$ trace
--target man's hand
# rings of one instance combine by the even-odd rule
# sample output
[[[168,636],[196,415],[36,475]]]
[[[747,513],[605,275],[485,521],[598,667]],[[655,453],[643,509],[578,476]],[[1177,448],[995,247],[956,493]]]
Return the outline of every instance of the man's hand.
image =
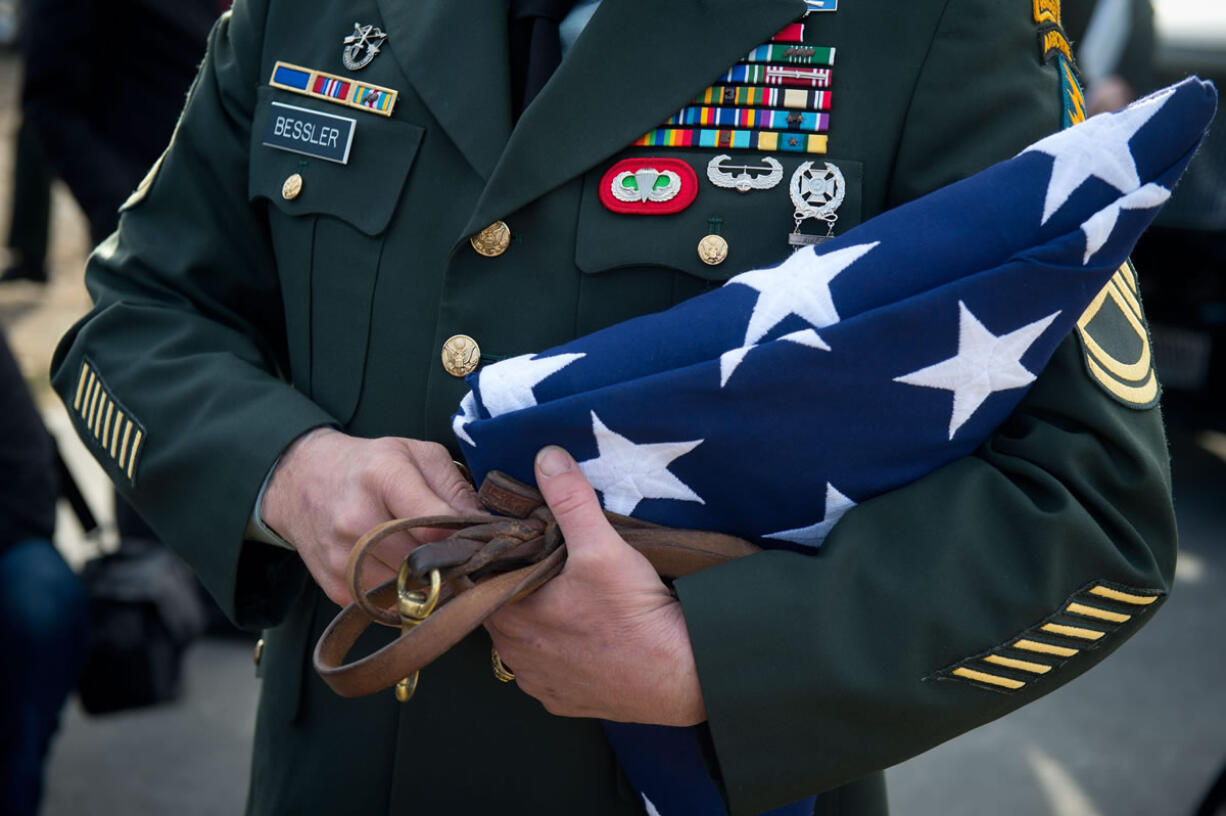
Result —
[[[504,663],[515,672],[519,687],[557,715],[673,725],[692,725],[707,719],[684,617],[679,603],[671,595],[646,558],[622,541],[605,518],[592,488],[569,454],[558,447],[547,447],[536,456],[537,484],[558,522],[569,550],[565,567],[559,575],[528,598],[503,608],[485,623]]]
[[[314,579],[333,602],[343,606],[351,600],[345,577],[346,564],[355,540],[377,524],[396,518],[480,512],[475,494],[442,445],[401,438],[361,439],[327,428],[318,428],[298,438],[283,454],[266,489],[260,511],[263,520],[296,548]],[[381,542],[363,585],[370,586],[395,576],[401,560],[418,542],[446,536],[446,531],[415,531],[416,538],[407,534],[392,536]]]

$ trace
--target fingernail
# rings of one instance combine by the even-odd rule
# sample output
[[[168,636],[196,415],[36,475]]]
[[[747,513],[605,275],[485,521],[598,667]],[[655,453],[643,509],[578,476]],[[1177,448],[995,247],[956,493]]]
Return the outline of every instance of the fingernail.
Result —
[[[565,450],[557,446],[547,446],[539,451],[536,458],[536,467],[541,476],[552,477],[570,470],[575,462]]]

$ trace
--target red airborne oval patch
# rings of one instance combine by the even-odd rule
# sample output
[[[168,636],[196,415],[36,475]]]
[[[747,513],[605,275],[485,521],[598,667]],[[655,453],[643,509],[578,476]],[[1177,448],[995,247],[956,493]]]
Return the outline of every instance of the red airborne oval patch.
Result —
[[[678,212],[689,206],[696,198],[698,187],[697,175],[686,161],[673,158],[640,157],[618,161],[603,174],[598,193],[602,204],[611,211],[623,214],[648,215],[664,215]]]

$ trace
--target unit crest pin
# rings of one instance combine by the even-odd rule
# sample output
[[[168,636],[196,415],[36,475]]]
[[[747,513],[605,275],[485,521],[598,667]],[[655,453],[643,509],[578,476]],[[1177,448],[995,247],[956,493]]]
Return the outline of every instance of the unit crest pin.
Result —
[[[710,182],[717,187],[735,189],[739,192],[745,193],[751,190],[766,190],[777,186],[783,177],[783,167],[780,162],[770,157],[763,157],[764,165],[724,165],[731,160],[731,155],[721,154],[711,159],[707,166],[707,175]],[[760,175],[751,175],[751,171],[757,171]],[[741,171],[734,174],[730,171]]]
[[[346,69],[356,71],[365,67],[380,53],[381,47],[387,36],[380,28],[372,25],[361,25],[355,21],[353,33],[343,39],[342,61]]]
[[[826,161],[823,169],[815,169],[814,162],[806,161],[797,167],[791,178],[789,188],[790,198],[796,209],[794,214],[795,228],[788,241],[796,249],[805,246],[817,245],[833,237],[834,227],[838,217],[836,212],[843,202],[846,188],[844,176],[836,165]],[[825,235],[811,235],[800,232],[802,223],[811,218],[826,222],[827,230]]]

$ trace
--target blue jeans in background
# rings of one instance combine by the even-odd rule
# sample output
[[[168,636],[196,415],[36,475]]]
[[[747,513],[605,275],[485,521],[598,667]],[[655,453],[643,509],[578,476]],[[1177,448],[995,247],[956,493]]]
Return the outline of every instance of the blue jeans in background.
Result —
[[[62,706],[75,685],[88,648],[88,599],[84,586],[49,541],[33,538],[0,550],[0,655],[4,656],[0,674],[0,790],[0,809],[15,816],[33,816],[37,811],[42,791],[43,767]]]

